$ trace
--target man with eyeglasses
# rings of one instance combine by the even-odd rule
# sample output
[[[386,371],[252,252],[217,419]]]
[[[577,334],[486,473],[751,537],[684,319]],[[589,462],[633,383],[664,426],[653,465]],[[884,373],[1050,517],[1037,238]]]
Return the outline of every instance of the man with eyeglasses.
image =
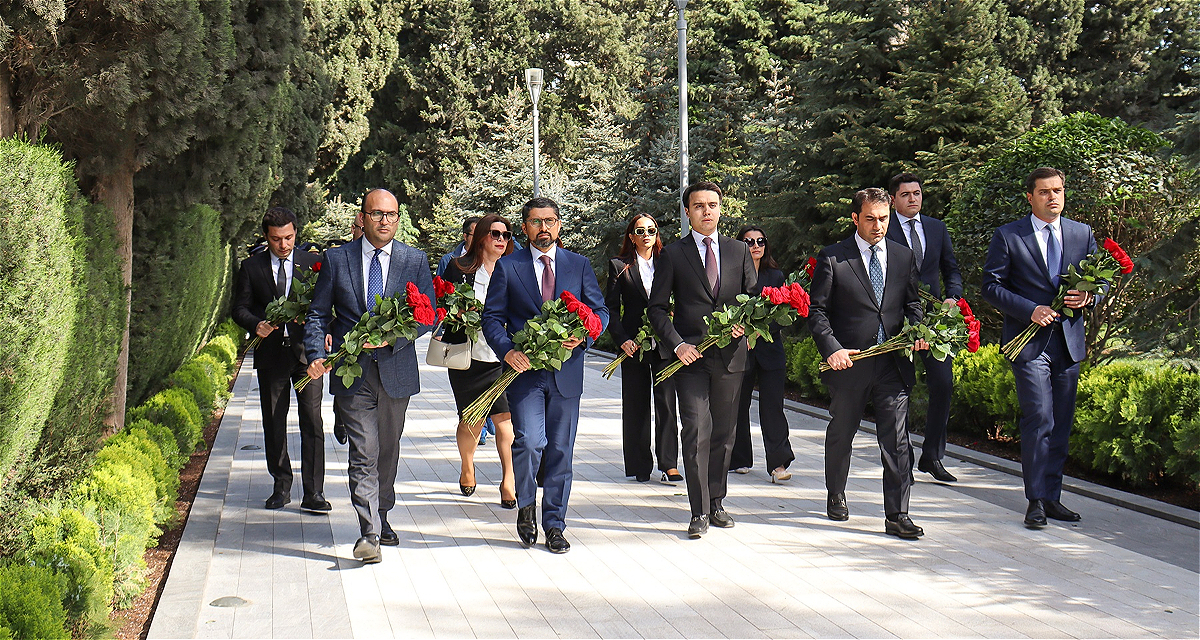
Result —
[[[330,391],[338,400],[349,443],[349,485],[353,505],[358,516],[361,536],[354,545],[353,556],[367,564],[381,561],[380,545],[397,546],[400,541],[386,518],[395,501],[394,483],[398,465],[399,445],[410,397],[421,390],[414,343],[404,338],[395,344],[367,345],[357,360],[363,374],[346,388],[337,375],[330,380]],[[432,280],[425,253],[393,239],[399,224],[398,202],[393,194],[380,188],[366,193],[362,207],[363,236],[347,244],[329,249],[315,287],[308,315],[305,345],[310,363],[308,373],[314,380],[327,372],[326,358],[340,347],[343,337],[364,314],[374,310],[376,296],[388,297],[403,293],[408,282],[416,284],[422,293],[434,299]],[[326,350],[325,334],[333,335],[332,349]],[[433,327],[420,326],[421,334]]]
[[[523,227],[531,246],[499,259],[492,274],[482,317],[482,331],[490,347],[519,375],[507,389],[515,436],[512,451],[518,503],[516,531],[523,545],[528,548],[537,543],[537,476],[539,465],[543,467],[542,523],[548,551],[565,554],[571,547],[564,535],[567,508],[572,482],[572,457],[583,385],[584,352],[592,340],[571,339],[562,345],[573,352],[558,371],[547,370],[529,371],[529,359],[514,347],[512,336],[523,328],[526,322],[540,315],[542,304],[568,291],[593,310],[603,325],[608,325],[608,313],[595,275],[587,258],[558,246],[560,231],[559,205],[549,198],[536,197],[522,207]]]

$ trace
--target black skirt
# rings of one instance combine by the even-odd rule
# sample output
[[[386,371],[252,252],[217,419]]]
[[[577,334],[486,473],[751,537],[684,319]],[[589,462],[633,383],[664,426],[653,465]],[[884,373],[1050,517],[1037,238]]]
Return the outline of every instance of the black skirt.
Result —
[[[486,392],[489,387],[502,375],[503,363],[499,362],[488,362],[472,359],[471,366],[466,370],[447,369],[450,383],[452,388],[458,413],[460,418],[467,407]],[[502,413],[509,413],[509,406],[506,394],[502,394],[493,404],[488,414],[489,416]]]

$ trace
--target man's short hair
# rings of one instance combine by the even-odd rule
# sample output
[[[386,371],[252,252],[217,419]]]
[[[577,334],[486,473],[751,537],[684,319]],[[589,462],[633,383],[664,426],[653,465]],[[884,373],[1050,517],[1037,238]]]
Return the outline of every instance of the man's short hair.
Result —
[[[1065,187],[1065,174],[1060,170],[1050,167],[1039,167],[1029,174],[1025,181],[1024,185],[1026,193],[1032,194],[1036,186],[1038,180],[1056,177],[1061,178]]]
[[[541,208],[549,208],[553,209],[556,216],[558,216],[560,211],[558,203],[549,198],[539,196],[531,199],[524,204],[522,208],[522,222],[527,220],[532,209]]]
[[[690,207],[690,197],[693,193],[701,191],[711,191],[717,193],[719,200],[723,200],[723,193],[721,189],[716,183],[709,181],[699,181],[688,186],[684,191],[682,195],[682,201],[685,208]]]
[[[470,216],[465,219],[462,225],[462,233],[465,235],[469,233],[474,225],[475,225],[483,218],[480,216]]]
[[[856,214],[862,213],[863,206],[868,203],[882,203],[890,206],[891,201],[889,195],[884,189],[877,187],[872,187],[860,190],[855,193],[852,200],[852,212]]]
[[[909,183],[917,183],[919,187],[923,186],[921,181],[915,174],[907,172],[903,172],[893,176],[889,181],[888,186],[888,192],[893,198],[902,184]]]
[[[290,210],[283,207],[271,207],[265,213],[262,222],[262,229],[264,236],[267,234],[268,227],[283,227],[289,224],[294,225],[294,229],[297,222],[297,216]]]

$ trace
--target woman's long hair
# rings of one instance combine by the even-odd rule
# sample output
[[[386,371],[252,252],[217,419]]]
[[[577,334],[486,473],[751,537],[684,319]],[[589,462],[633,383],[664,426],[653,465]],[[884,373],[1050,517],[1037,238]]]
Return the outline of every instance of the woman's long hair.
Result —
[[[655,242],[652,248],[652,256],[656,258],[662,249],[661,230],[655,218],[649,214],[645,213],[640,213],[633,216],[628,223],[623,236],[623,243],[617,258],[627,261],[633,260],[637,252],[633,242],[630,238],[638,221],[644,218],[649,219],[660,233],[655,235]]]
[[[502,223],[507,230],[511,232],[511,225],[504,217],[494,214],[490,214],[483,217],[476,223],[471,245],[463,255],[455,260],[456,266],[465,274],[474,274],[483,263],[484,244],[491,241],[490,232],[492,225],[497,222]],[[510,255],[513,250],[513,242],[510,237],[503,255]]]
[[[760,227],[753,225],[746,225],[741,228],[735,238],[740,241],[744,241],[746,234],[752,231],[756,231],[762,234],[766,243],[764,246],[764,253],[760,263],[760,267],[779,269],[778,265],[772,255],[770,242],[764,230]]]

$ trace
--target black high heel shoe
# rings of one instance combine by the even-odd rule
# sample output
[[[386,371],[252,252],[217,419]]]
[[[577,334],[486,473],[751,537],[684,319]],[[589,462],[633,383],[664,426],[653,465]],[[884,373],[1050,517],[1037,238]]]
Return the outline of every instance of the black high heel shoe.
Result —
[[[517,505],[516,499],[510,500],[500,499],[500,505],[505,509],[515,509]]]
[[[460,490],[463,496],[472,496],[476,489],[476,485],[464,485],[460,484]]]

